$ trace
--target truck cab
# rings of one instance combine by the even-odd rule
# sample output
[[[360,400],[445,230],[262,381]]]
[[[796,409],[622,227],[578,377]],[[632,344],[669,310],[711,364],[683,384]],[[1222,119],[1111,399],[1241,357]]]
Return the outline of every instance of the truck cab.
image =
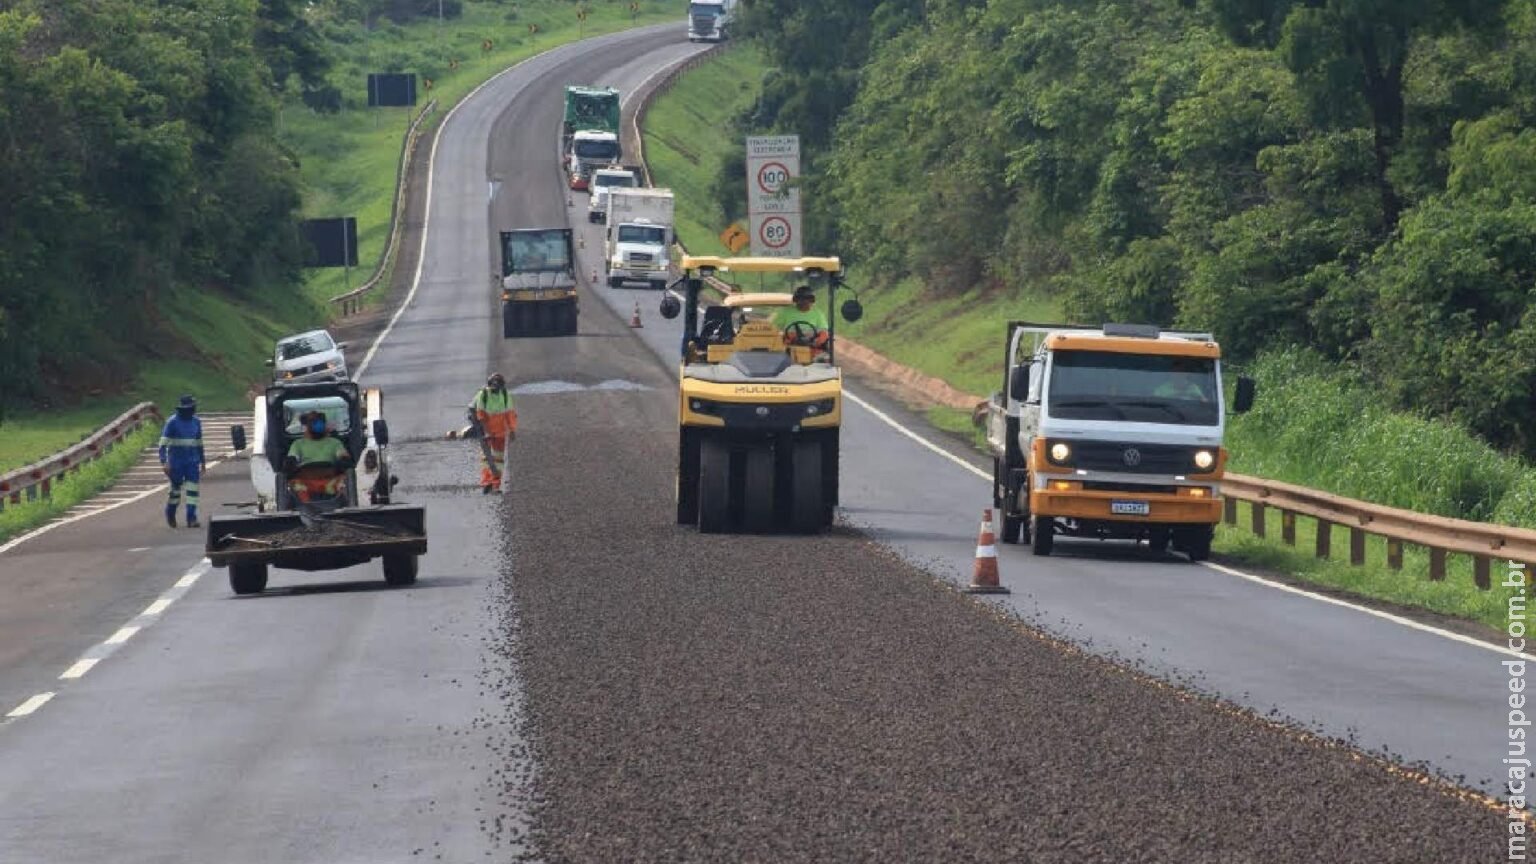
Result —
[[[599,169],[592,174],[589,184],[590,191],[588,211],[588,218],[590,223],[602,223],[606,221],[606,209],[610,190],[616,188],[637,188],[639,184],[636,174],[628,168],[611,167]]]
[[[593,171],[612,164],[621,158],[622,152],[617,134],[604,131],[577,131],[572,137],[572,145],[567,158],[567,168],[570,188],[574,190],[588,190]]]
[[[731,21],[731,14],[735,5],[734,0],[696,0],[689,4],[688,19],[688,34],[690,42],[719,42],[728,38]]]
[[[1208,333],[1163,331],[1152,325],[1108,324],[1098,327],[1009,323],[1003,386],[987,406],[987,441],[994,458],[994,503],[1002,514],[1001,540],[1030,543],[1036,555],[1050,555],[1057,535],[1142,541],[1159,552],[1171,545],[1193,560],[1206,559],[1222,508],[1220,484],[1228,455],[1223,446],[1225,415],[1220,347]],[[1239,377],[1233,410],[1247,411],[1255,394],[1252,380]]]
[[[657,289],[664,288],[670,273],[670,247],[674,240],[673,232],[674,196],[669,189],[624,189],[614,188],[608,193],[607,238],[605,252],[609,287],[619,287],[628,282],[644,282]]]

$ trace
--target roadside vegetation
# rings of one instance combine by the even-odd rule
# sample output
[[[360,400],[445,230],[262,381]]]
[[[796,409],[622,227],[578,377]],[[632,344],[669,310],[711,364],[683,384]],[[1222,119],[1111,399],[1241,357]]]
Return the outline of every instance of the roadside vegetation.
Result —
[[[1243,3],[868,0],[751,0],[745,15],[752,42],[771,68],[730,136],[797,132],[805,149],[808,249],[832,249],[851,264],[867,318],[844,331],[886,355],[980,395],[996,390],[1002,323],[1007,320],[1143,320],[1216,331],[1230,362],[1261,382],[1257,408],[1231,425],[1232,469],[1434,514],[1536,527],[1536,470],[1531,467],[1533,307],[1528,285],[1536,239],[1527,167],[1535,164],[1536,2],[1401,4],[1375,18],[1343,4]],[[1300,519],[1301,553],[1232,527],[1218,532],[1217,552],[1335,589],[1502,626],[1505,592],[1476,590],[1468,560],[1453,555],[1445,583],[1426,581],[1427,557],[1409,549],[1402,573],[1390,571],[1375,540],[1365,569],[1310,557],[1310,520]],[[724,214],[741,207],[741,166],[723,163],[704,206],[680,196],[680,209]],[[975,440],[964,412],[938,408],[928,417],[937,427]],[[684,78],[680,90],[707,76],[725,90],[724,69]],[[684,134],[654,120],[651,136]]]
[[[266,378],[262,362],[277,336],[324,324],[332,311],[325,301],[346,286],[342,270],[305,270],[298,228],[299,218],[348,215],[359,219],[359,267],[350,272],[351,286],[361,284],[382,255],[408,109],[367,109],[365,83],[368,72],[416,72],[420,104],[434,98],[445,108],[502,68],[565,41],[683,16],[682,0],[642,0],[635,15],[627,2],[574,3],[567,0],[444,0],[441,24],[436,5],[404,0],[221,0],[191,4],[163,0],[17,0],[0,5],[0,127],[29,130],[0,151],[0,465],[22,465],[68,445],[139,400],[166,402],[193,391],[207,410],[240,408],[247,388]]]
[[[128,437],[108,454],[57,481],[52,489],[50,498],[12,505],[8,503],[0,514],[0,542],[37,527],[61,515],[70,508],[87,500],[111,486],[122,473],[138,461],[142,450],[156,442],[161,431],[157,424],[149,423]]]

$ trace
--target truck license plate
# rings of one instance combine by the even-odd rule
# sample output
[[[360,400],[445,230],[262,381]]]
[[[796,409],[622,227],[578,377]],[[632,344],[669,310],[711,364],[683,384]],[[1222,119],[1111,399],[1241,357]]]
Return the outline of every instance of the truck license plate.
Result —
[[[1147,516],[1150,512],[1149,503],[1145,501],[1111,500],[1111,513],[1115,515],[1126,515]]]

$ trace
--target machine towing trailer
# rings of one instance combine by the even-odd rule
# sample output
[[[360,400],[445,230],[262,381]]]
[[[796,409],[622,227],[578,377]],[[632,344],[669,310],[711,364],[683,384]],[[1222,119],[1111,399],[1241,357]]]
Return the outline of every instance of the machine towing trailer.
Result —
[[[1215,526],[1221,515],[1220,485],[1227,456],[1223,448],[1224,412],[1219,347],[1209,334],[1165,331],[1150,325],[1106,324],[1101,327],[1014,322],[1007,327],[1003,388],[988,402],[986,418],[987,440],[994,459],[994,503],[1003,517],[999,538],[1006,543],[1031,543],[1035,555],[1050,555],[1056,535],[1145,540],[1156,551],[1171,545],[1195,561],[1208,557]],[[1247,411],[1255,397],[1252,379],[1238,377],[1234,411]]]
[[[572,230],[568,228],[524,229],[500,232],[501,274],[492,278],[499,284],[504,337],[573,335],[577,334],[578,303]]]
[[[382,557],[385,581],[392,585],[412,584],[417,577],[418,557],[428,551],[424,508],[391,503],[391,492],[398,479],[390,473],[387,426],[381,415],[382,397],[378,390],[361,391],[354,382],[274,386],[255,401],[250,473],[256,492],[255,513],[209,518],[205,551],[214,567],[228,567],[231,589],[238,594],[260,593],[266,587],[269,567],[313,571],[346,568]],[[300,418],[314,411],[325,415],[331,432],[355,458],[351,466],[305,466],[289,477],[285,463],[290,444],[303,435]],[[289,481],[319,469],[333,475],[345,470],[343,498],[301,503],[289,488]],[[368,491],[369,506],[360,506],[359,463],[364,476],[374,476]],[[245,450],[245,427],[231,429],[236,451]]]
[[[698,313],[705,278],[719,272],[793,274],[814,288],[825,288],[829,312],[834,307],[842,271],[839,258],[724,258],[684,256],[681,301],[669,291],[662,299],[661,314],[668,319],[683,315],[680,375],[677,523],[696,524],[703,533],[719,533],[739,528],[752,532],[787,530],[815,533],[831,524],[838,495],[839,436],[842,404],[842,375],[834,360],[830,315],[826,342],[815,347],[812,333],[790,339],[761,315],[791,304],[791,294],[731,294]],[[862,313],[856,299],[843,306],[844,318],[855,322]]]

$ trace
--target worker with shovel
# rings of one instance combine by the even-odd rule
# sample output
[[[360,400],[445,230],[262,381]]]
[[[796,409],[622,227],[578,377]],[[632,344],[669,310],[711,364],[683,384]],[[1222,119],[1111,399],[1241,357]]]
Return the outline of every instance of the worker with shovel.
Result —
[[[479,431],[483,460],[480,482],[483,493],[490,494],[500,487],[506,463],[506,444],[515,437],[517,418],[511,394],[507,391],[504,377],[500,372],[489,375],[485,387],[478,391],[470,405],[468,419]]]

